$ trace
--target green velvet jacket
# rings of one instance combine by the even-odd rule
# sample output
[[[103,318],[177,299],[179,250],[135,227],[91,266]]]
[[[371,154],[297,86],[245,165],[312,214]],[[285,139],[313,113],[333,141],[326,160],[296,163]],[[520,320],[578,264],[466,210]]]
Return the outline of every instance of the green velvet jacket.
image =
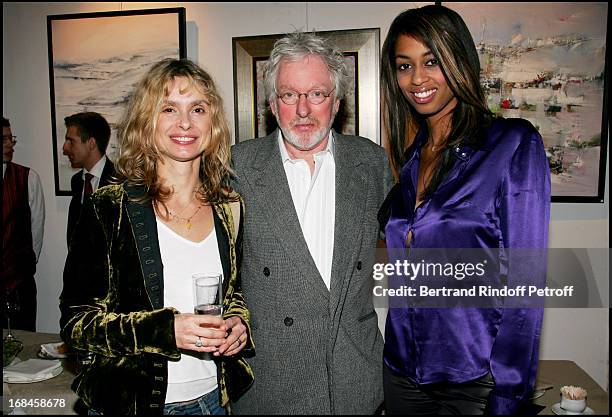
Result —
[[[88,407],[108,415],[162,415],[167,387],[168,360],[179,360],[181,354],[176,345],[174,331],[174,317],[178,310],[163,307],[163,272],[154,211],[151,203],[137,203],[133,200],[143,194],[143,188],[124,185],[111,185],[98,189],[85,205],[70,245],[64,273],[64,285],[60,300],[61,317],[60,322],[62,339],[74,349],[93,352],[94,359],[90,365],[85,365],[74,381],[72,387]],[[223,406],[234,400],[251,385],[254,375],[242,355],[252,353],[253,345],[248,311],[242,296],[238,269],[241,253],[241,231],[235,236],[230,204],[214,204],[213,214],[224,275],[224,318],[239,316],[249,328],[249,339],[240,356],[216,360],[221,402]],[[243,212],[242,199],[239,206]]]

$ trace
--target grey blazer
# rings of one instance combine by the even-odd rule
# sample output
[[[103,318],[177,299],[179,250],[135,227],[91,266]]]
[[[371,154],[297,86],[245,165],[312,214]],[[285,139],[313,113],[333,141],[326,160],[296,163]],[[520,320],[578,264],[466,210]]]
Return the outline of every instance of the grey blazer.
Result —
[[[232,147],[233,162],[236,175],[233,186],[243,197],[246,203],[244,224],[242,273],[243,293],[251,311],[255,356],[248,360],[254,371],[255,383],[231,408],[235,414],[372,414],[382,404],[382,362],[383,342],[372,300],[372,268],[379,231],[377,213],[393,181],[384,149],[365,138],[335,134],[336,198],[334,244],[330,291],[325,285],[310,254],[297,217],[280,155],[276,131],[267,137],[244,142]]]

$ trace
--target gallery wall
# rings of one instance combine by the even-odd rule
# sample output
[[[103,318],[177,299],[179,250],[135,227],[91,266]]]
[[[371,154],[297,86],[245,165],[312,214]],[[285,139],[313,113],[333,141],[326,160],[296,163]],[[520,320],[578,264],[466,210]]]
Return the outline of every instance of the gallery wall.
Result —
[[[113,11],[168,7],[185,7],[187,20],[187,55],[212,74],[219,88],[233,129],[234,100],[232,70],[232,37],[284,33],[297,30],[333,30],[380,27],[381,44],[392,20],[400,11],[426,3],[183,3],[4,3],[3,7],[3,115],[10,119],[13,131],[18,138],[14,161],[34,168],[40,175],[44,189],[46,210],[45,237],[36,275],[38,290],[38,331],[57,333],[59,317],[58,300],[62,285],[62,272],[67,251],[65,237],[69,197],[54,195],[53,150],[48,71],[46,15],[56,14]],[[608,308],[591,308],[587,309],[546,309],[541,346],[541,358],[573,360],[589,373],[604,389],[608,389],[609,349]],[[551,211],[550,248],[609,248],[609,183],[606,175],[605,203],[589,204],[553,204]],[[379,312],[381,329],[384,323],[384,312]]]

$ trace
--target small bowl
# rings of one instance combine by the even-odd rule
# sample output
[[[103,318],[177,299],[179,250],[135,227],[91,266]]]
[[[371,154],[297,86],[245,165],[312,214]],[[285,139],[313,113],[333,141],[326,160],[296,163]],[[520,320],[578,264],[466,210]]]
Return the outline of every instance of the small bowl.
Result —
[[[569,414],[581,414],[586,408],[586,399],[576,400],[569,399],[561,395],[560,408],[565,411]]]
[[[5,339],[3,342],[3,368],[9,365],[23,348],[23,344],[21,341],[14,339]]]

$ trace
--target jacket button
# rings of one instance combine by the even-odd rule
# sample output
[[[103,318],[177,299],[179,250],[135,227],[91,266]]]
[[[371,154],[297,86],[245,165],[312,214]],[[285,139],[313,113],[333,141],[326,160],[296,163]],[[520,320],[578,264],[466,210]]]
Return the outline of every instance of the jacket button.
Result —
[[[361,270],[362,268],[362,263],[363,262],[359,261],[357,263],[357,270]]]
[[[293,319],[290,317],[286,317],[284,320],[284,324],[288,327],[292,326],[293,323]]]
[[[268,267],[264,267],[263,272],[263,273],[267,278],[270,274],[270,271]]]

